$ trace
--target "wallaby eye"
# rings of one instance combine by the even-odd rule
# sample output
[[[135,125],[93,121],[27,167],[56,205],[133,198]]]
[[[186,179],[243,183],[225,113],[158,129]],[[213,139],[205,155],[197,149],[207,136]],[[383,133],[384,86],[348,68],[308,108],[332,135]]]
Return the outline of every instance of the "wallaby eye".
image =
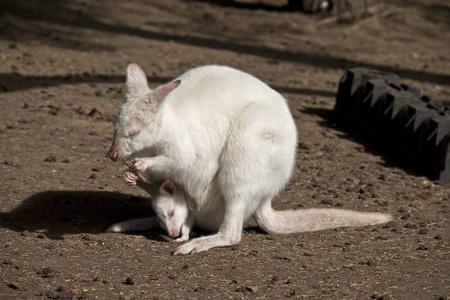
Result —
[[[168,216],[170,217],[168,218],[172,218],[174,215],[175,210],[173,209],[172,209],[169,214]]]
[[[129,138],[133,138],[137,136],[141,131],[142,130],[137,130],[139,131],[131,132],[129,133],[127,137]]]

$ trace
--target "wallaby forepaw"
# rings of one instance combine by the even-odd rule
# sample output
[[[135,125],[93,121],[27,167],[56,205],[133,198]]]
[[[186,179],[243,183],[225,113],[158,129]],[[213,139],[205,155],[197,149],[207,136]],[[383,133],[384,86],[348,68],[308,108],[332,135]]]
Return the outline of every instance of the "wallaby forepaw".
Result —
[[[124,179],[127,185],[132,186],[136,185],[136,175],[134,173],[130,172],[126,172],[124,176]]]
[[[146,168],[146,164],[145,159],[135,158],[132,163],[133,164],[133,168],[132,166],[131,170],[136,173],[140,173],[144,172]]]

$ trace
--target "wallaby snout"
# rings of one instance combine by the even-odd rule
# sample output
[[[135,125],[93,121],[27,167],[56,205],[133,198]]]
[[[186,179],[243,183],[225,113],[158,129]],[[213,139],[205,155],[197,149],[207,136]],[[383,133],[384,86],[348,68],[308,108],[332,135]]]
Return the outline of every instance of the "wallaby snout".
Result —
[[[124,154],[123,153],[120,149],[116,143],[114,143],[111,147],[107,154],[107,155],[112,161],[116,161],[121,160],[124,158]]]

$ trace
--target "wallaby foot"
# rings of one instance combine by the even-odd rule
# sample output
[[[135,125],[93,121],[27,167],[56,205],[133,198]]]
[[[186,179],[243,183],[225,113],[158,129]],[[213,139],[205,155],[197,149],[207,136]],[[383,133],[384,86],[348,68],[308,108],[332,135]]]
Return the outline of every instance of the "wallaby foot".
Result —
[[[198,238],[191,241],[178,247],[176,251],[172,255],[187,254],[194,254],[199,252],[206,251],[212,248],[218,247],[233,246],[239,244],[241,239],[240,234],[238,239],[231,239],[219,232],[217,234],[209,236]]]

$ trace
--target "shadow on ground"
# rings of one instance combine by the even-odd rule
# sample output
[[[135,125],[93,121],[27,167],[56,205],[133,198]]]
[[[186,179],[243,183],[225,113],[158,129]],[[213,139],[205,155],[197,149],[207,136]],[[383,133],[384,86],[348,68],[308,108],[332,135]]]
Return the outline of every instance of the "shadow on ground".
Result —
[[[63,235],[68,234],[91,233],[95,234],[104,232],[107,227],[114,223],[134,218],[145,217],[152,215],[153,213],[148,199],[119,193],[109,192],[83,191],[44,191],[46,192],[37,193],[26,199],[17,207],[10,212],[6,212],[0,213],[0,226],[19,232],[27,231],[31,232],[35,231],[42,232],[50,239],[61,239]]]

